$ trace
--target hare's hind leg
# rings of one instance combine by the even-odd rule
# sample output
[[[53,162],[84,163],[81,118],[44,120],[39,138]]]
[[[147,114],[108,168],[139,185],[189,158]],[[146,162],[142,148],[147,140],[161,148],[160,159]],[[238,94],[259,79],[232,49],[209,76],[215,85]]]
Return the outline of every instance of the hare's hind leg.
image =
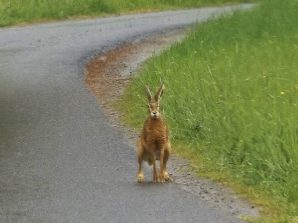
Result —
[[[142,165],[144,153],[144,150],[140,141],[138,141],[137,144],[137,153],[138,163],[138,167],[137,182],[139,183],[143,183],[144,181],[144,175],[142,169]]]
[[[138,169],[137,182],[139,183],[143,183],[144,181],[144,175],[142,169],[142,162],[143,162],[142,158],[138,157]]]
[[[167,163],[170,155],[171,147],[170,143],[169,142],[165,148],[165,150],[163,160],[163,169],[164,177],[165,181],[169,181],[170,179],[170,177],[167,171]]]

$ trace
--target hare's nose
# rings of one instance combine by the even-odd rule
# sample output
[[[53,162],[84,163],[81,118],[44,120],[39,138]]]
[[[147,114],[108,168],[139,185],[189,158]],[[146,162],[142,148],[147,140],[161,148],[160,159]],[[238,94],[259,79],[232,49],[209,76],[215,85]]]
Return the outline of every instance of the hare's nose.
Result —
[[[152,111],[153,115],[154,115],[158,114],[157,113],[155,110],[153,113]]]

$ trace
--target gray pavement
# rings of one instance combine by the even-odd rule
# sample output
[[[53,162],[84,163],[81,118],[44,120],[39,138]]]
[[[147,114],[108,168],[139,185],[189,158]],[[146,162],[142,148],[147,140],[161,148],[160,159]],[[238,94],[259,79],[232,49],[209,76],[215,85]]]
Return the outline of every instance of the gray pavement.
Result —
[[[136,184],[136,159],[133,147],[118,130],[109,125],[94,98],[84,84],[83,66],[91,56],[120,43],[137,37],[180,27],[205,20],[211,16],[231,9],[227,7],[221,9],[215,8],[134,15],[79,21],[70,21],[21,27],[16,27],[0,29],[0,223],[40,223],[131,222],[229,222],[240,222],[237,218],[224,210],[212,207],[204,201],[181,189],[174,183],[164,185],[148,183],[141,185]]]

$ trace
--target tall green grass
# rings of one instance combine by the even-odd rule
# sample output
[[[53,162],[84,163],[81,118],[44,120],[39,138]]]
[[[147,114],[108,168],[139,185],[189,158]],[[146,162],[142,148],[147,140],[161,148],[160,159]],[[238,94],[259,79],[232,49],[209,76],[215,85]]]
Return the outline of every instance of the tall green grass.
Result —
[[[10,25],[21,23],[25,23],[37,21],[57,19],[63,19],[71,17],[84,16],[96,16],[106,14],[112,14],[131,11],[138,11],[159,10],[183,8],[193,7],[197,7],[205,5],[215,5],[215,4],[248,2],[252,0],[0,0],[0,27]]]
[[[146,98],[143,92],[145,83],[155,87],[161,77],[165,81],[166,89],[162,103],[165,115],[169,123],[174,142],[186,150],[191,147],[194,152],[212,162],[212,168],[219,172],[228,172],[234,180],[254,188],[270,196],[283,213],[278,219],[297,219],[298,213],[298,0],[266,0],[253,10],[246,12],[240,12],[211,21],[199,26],[186,40],[157,57],[152,59],[134,79],[131,85],[126,92],[122,108],[125,112],[128,122],[136,126],[141,126],[146,112]]]

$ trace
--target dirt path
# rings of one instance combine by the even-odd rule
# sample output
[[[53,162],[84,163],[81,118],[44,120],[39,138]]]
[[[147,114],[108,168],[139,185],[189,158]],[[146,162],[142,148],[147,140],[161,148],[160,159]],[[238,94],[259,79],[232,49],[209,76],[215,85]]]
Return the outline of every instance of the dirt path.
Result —
[[[164,34],[154,35],[139,39],[136,39],[132,42],[122,44],[116,48],[106,52],[92,59],[86,67],[86,75],[85,82],[89,88],[96,97],[99,103],[113,124],[118,126],[122,124],[119,119],[120,114],[111,105],[122,95],[123,91],[130,81],[130,77],[135,73],[142,64],[145,61],[153,55],[157,55],[172,44],[181,41],[185,35],[185,31],[179,29]]]
[[[118,111],[113,108],[112,104],[122,95],[123,91],[130,81],[131,76],[135,74],[141,64],[153,55],[156,55],[171,45],[182,40],[185,35],[185,30],[177,30],[166,33],[151,36],[128,43],[124,43],[118,47],[102,54],[91,60],[86,67],[86,77],[85,82],[92,92],[96,97],[98,102],[113,126],[121,129],[125,134],[134,143],[138,134],[134,129],[131,129],[121,123],[120,119],[121,115]],[[234,215],[239,217],[244,216],[255,217],[259,215],[259,210],[252,205],[242,199],[232,191],[222,185],[214,183],[209,180],[197,177],[187,161],[174,155],[171,156],[169,168],[175,183],[179,185],[182,189],[207,201],[213,206],[229,210]]]

